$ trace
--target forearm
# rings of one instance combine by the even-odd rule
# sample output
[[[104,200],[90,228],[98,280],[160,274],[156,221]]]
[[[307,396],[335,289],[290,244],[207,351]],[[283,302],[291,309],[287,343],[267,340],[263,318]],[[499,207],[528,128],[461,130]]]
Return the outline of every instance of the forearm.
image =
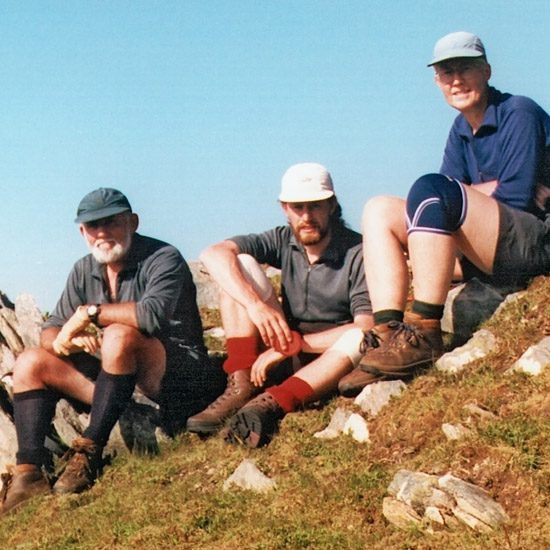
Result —
[[[105,303],[100,305],[100,312],[98,316],[98,324],[101,328],[115,323],[122,324],[135,328],[139,328],[137,318],[135,302],[126,302],[122,303]]]
[[[52,353],[55,353],[53,349],[53,342],[56,338],[60,331],[59,328],[52,327],[48,327],[41,332],[40,339],[40,347]]]
[[[491,181],[480,183],[473,184],[471,187],[479,192],[488,196],[491,196],[497,187],[498,183],[497,180],[491,180]]]

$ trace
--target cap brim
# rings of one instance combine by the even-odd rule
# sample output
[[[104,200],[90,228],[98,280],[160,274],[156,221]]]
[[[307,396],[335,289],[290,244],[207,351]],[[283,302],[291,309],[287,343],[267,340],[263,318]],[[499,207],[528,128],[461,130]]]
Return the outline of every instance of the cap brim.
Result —
[[[115,206],[117,207],[109,207],[91,212],[84,213],[76,217],[74,221],[76,223],[85,223],[109,217],[127,211],[131,211],[131,209],[127,207]]]
[[[325,200],[334,196],[334,192],[329,190],[320,192],[314,196],[310,194],[300,195],[299,192],[292,194],[286,194],[281,193],[278,198],[280,202],[298,203],[305,202],[311,202]]]
[[[457,50],[453,52],[446,55],[435,58],[427,65],[429,67],[442,62],[450,59],[461,58],[473,58],[482,57],[485,55],[479,51],[474,53],[470,50]]]

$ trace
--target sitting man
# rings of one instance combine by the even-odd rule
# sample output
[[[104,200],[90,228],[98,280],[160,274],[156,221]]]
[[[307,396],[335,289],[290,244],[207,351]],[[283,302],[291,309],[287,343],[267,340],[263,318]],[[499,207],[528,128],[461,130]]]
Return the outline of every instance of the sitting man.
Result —
[[[49,482],[42,469],[51,462],[51,457],[44,446],[58,398],[67,396],[91,406],[89,427],[73,443],[68,464],[52,489],[57,493],[79,492],[91,486],[101,466],[103,449],[115,424],[129,402],[136,385],[147,396],[160,404],[161,416],[172,428],[183,427],[188,416],[203,409],[216,395],[197,397],[210,382],[211,370],[203,340],[201,322],[196,303],[196,291],[188,266],[177,249],[163,242],[136,233],[138,219],[125,196],[115,189],[100,188],[84,196],[78,208],[76,221],[91,253],[78,261],[69,275],[66,287],[53,313],[43,325],[40,347],[24,351],[16,361],[13,378],[15,423],[18,441],[17,464],[6,478],[1,511],[6,513],[32,496],[50,491]]]
[[[479,277],[499,285],[525,286],[531,277],[550,272],[550,218],[546,213],[550,178],[548,159],[550,140],[550,117],[532,99],[502,93],[489,86],[491,68],[487,61],[484,46],[477,36],[463,31],[444,36],[435,46],[433,58],[429,64],[435,68],[435,80],[449,105],[460,112],[451,128],[440,172],[422,177],[413,184],[406,200],[385,196],[373,198],[366,204],[363,215],[365,269],[373,306],[375,327],[367,333],[364,344],[369,349],[358,368],[340,382],[350,388],[353,380],[356,391],[374,380],[411,374],[415,370],[432,364],[443,352],[440,322],[451,281]],[[408,251],[413,276],[414,296],[411,314],[404,315],[409,283],[409,273],[404,251]]]
[[[204,411],[188,419],[187,426],[189,431],[205,434],[215,433],[231,418],[225,438],[231,441],[243,441],[252,446],[259,446],[269,441],[283,415],[336,389],[339,378],[357,364],[360,358],[358,347],[363,331],[372,327],[371,309],[364,276],[360,234],[345,227],[330,175],[325,167],[314,162],[291,166],[284,175],[279,199],[289,224],[263,233],[235,237],[209,247],[201,254],[201,260],[220,287],[220,308],[227,339],[228,358],[223,366],[229,377],[227,390]],[[282,306],[278,301],[270,282],[258,264],[266,264],[281,269],[282,289]],[[293,374],[278,385],[273,385],[254,399],[270,376],[290,365]],[[326,360],[325,355],[334,345],[339,351],[333,356],[344,361]],[[346,339],[349,332],[360,333],[350,346]]]

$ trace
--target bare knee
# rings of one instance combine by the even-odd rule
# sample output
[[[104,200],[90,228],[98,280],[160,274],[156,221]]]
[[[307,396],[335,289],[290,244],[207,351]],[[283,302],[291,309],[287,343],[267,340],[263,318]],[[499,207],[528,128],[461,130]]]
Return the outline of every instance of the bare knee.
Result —
[[[103,357],[105,354],[114,355],[124,354],[136,349],[139,345],[144,336],[140,331],[127,325],[115,323],[106,327],[103,332],[101,348]]]
[[[32,348],[24,351],[18,356],[14,366],[13,378],[14,388],[14,392],[21,391],[21,388],[26,388],[31,382],[34,386],[38,382],[42,382],[45,378],[45,373],[48,368],[49,361],[51,354],[47,351],[41,348]]]

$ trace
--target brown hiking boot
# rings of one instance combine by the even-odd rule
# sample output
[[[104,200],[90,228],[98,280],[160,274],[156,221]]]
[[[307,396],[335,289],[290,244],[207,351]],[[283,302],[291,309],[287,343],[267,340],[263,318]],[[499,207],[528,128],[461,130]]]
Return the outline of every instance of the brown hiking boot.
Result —
[[[378,348],[367,351],[360,363],[359,367],[366,373],[377,376],[381,379],[410,379],[420,370],[430,367],[444,353],[440,320],[424,319],[414,314],[408,314],[405,322],[392,321],[387,324],[389,329],[393,330],[393,334]]]
[[[101,455],[102,451],[98,447],[92,440],[84,437],[79,437],[74,440],[71,447],[67,452],[63,458],[68,460],[67,464],[63,472],[54,485],[53,490],[55,494],[79,493],[91,487],[100,472],[101,466]]]
[[[211,434],[217,432],[227,420],[253,397],[259,393],[260,388],[254,386],[250,379],[251,368],[247,368],[229,374],[227,387],[223,394],[221,395],[203,411],[187,419],[187,430],[194,433],[205,434]]]
[[[225,441],[232,443],[237,443],[246,445],[253,448],[260,447],[269,443],[278,429],[279,421],[286,415],[278,403],[270,393],[264,392],[253,399],[238,411],[231,419],[228,427],[222,431],[222,435]]]
[[[359,365],[348,374],[341,378],[338,384],[338,389],[340,394],[346,397],[354,397],[358,395],[365,386],[382,379],[379,375],[364,371]],[[361,353],[365,354],[372,350],[379,348],[383,342],[387,340],[394,334],[395,330],[386,323],[383,323],[370,330],[364,332],[364,336],[359,349]]]
[[[3,484],[2,490],[0,494],[0,514],[15,510],[19,506],[35,496],[50,493],[50,485],[48,480],[39,467],[33,464],[21,464],[14,466],[7,466],[7,473],[3,473],[1,477]]]

